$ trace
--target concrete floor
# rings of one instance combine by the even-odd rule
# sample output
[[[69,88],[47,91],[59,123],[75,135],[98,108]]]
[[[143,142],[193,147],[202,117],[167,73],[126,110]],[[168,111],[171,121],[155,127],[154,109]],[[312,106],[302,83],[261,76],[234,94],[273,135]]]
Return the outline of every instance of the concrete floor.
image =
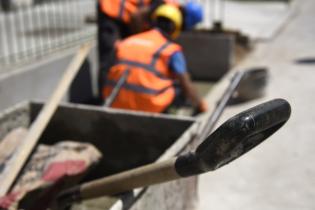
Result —
[[[227,1],[205,0],[200,0],[204,5],[205,17],[201,27],[212,27],[214,21],[222,20],[221,21],[224,27],[230,30],[239,30],[244,34],[249,36],[255,40],[264,40],[268,39],[278,32],[278,30],[292,12],[292,6],[288,2],[280,1]]]
[[[299,6],[296,11],[296,15],[288,21],[286,25],[278,35],[271,40],[258,44],[254,53],[237,67],[238,69],[263,65],[269,67],[270,73],[270,81],[267,91],[266,97],[227,109],[222,118],[221,122],[239,112],[259,103],[275,98],[283,98],[289,101],[292,107],[292,113],[291,118],[285,126],[268,140],[252,151],[234,162],[217,171],[200,176],[199,191],[200,197],[199,210],[267,210],[291,209],[298,210],[315,210],[315,167],[314,163],[315,157],[315,114],[313,110],[315,102],[315,61],[304,64],[296,62],[303,59],[315,59],[315,26],[314,22],[315,0],[298,0]]]

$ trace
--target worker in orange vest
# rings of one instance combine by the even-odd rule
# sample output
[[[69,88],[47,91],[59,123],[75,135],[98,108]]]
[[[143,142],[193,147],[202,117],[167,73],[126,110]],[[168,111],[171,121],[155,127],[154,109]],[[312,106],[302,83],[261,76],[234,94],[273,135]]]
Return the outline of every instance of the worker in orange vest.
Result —
[[[125,38],[131,35],[145,30],[150,28],[149,20],[151,15],[156,8],[165,2],[175,4],[180,7],[185,14],[185,28],[189,29],[190,28],[200,21],[201,16],[201,6],[198,4],[192,1],[182,6],[176,3],[177,0],[98,0],[98,42],[99,66],[98,82],[99,90],[101,90],[105,74],[113,64],[115,60],[115,48],[114,46],[117,40]]]
[[[108,97],[119,80],[128,70],[129,75],[121,88],[111,107],[118,108],[160,113],[167,111],[170,106],[179,102],[183,94],[185,99],[189,99],[192,105],[201,112],[207,111],[207,106],[205,102],[199,98],[191,82],[190,77],[186,69],[186,63],[180,46],[172,40],[178,37],[182,28],[183,20],[182,13],[179,8],[171,4],[163,4],[157,8],[153,15],[153,18],[155,27],[151,30],[134,35],[120,42],[117,47],[117,62],[108,72],[106,84],[103,89],[103,94],[104,98]],[[179,82],[179,88],[175,87],[174,82]]]

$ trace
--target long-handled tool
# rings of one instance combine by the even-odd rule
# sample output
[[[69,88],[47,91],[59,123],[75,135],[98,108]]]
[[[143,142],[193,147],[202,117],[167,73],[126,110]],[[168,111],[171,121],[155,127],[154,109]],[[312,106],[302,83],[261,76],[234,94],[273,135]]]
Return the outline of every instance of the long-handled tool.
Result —
[[[40,113],[31,126],[25,138],[13,156],[8,162],[4,170],[0,175],[0,197],[4,196],[7,193],[14,181],[36,144],[41,135],[49,122],[55,111],[59,103],[68,89],[77,72],[79,71],[81,65],[88,54],[91,48],[91,43],[82,45],[78,52],[66,70],[57,87],[48,101],[43,108]]]
[[[196,151],[164,161],[147,165],[131,170],[83,184],[65,191],[58,196],[57,203],[61,206],[67,206],[76,201],[93,198],[106,195],[112,195],[136,188],[169,181],[185,177],[196,175],[217,169],[241,156],[265,140],[280,128],[289,118],[291,110],[289,103],[282,99],[275,99],[252,108],[237,115],[231,118],[222,125],[199,145]]]
[[[222,114],[228,102],[229,101],[239,85],[245,73],[246,72],[241,72],[239,71],[234,74],[229,85],[217,103],[215,108],[214,110],[206,121],[206,123],[200,132],[200,133],[197,137],[197,138],[202,140],[206,138],[210,133],[214,127],[219,118]]]
[[[230,83],[217,103],[213,111],[206,121],[205,125],[201,129],[201,130],[197,136],[198,139],[204,139],[210,134],[224,110],[228,103],[233,99],[233,95],[237,92],[237,95],[241,95],[242,99],[252,99],[259,96],[262,96],[266,85],[268,76],[266,68],[256,68],[243,71],[237,71],[233,76]],[[243,89],[251,89],[245,93]]]
[[[106,98],[104,105],[106,107],[111,107],[111,106],[119,92],[122,87],[125,83],[129,75],[130,71],[128,68],[122,75],[112,90],[111,94]]]

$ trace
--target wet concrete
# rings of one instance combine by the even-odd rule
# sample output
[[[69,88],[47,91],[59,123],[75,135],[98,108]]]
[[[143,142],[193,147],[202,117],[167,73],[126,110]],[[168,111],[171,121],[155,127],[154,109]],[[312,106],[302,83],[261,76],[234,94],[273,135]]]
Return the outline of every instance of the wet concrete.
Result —
[[[217,171],[201,176],[199,185],[200,203],[199,210],[207,210],[211,209],[220,210],[266,210],[292,209],[307,210],[315,209],[315,189],[315,167],[313,161],[315,157],[315,143],[314,139],[315,121],[315,113],[313,109],[315,102],[314,92],[315,88],[315,65],[311,63],[305,64],[297,63],[296,59],[315,57],[315,41],[314,37],[315,31],[315,26],[313,22],[315,14],[315,0],[300,0],[295,17],[291,19],[277,36],[267,42],[258,44],[252,55],[239,65],[238,69],[263,65],[268,67],[270,71],[270,79],[267,93],[264,98],[228,108],[222,117],[221,122],[237,113],[264,101],[275,98],[283,98],[289,101],[292,107],[292,113],[291,118],[283,128],[254,150],[232,163]]]

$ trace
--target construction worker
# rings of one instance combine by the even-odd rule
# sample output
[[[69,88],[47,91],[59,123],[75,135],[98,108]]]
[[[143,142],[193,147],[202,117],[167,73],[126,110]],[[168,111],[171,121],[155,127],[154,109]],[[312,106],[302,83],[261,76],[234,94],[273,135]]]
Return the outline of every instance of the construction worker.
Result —
[[[149,29],[150,25],[149,20],[152,13],[158,6],[166,2],[175,4],[176,0],[99,0],[97,8],[98,14],[98,44],[99,64],[98,85],[100,91],[103,85],[104,76],[109,69],[113,64],[115,60],[115,44],[117,40],[125,38],[133,34]],[[189,2],[180,8],[185,14],[185,28],[189,29],[198,22],[200,21],[201,7],[200,5],[194,2]]]
[[[179,8],[171,4],[163,4],[157,8],[153,15],[154,29],[131,36],[119,43],[117,47],[117,62],[110,70],[107,76],[107,81],[104,87],[103,92],[104,98],[108,97],[119,80],[128,70],[129,74],[124,84],[113,102],[112,107],[118,108],[160,113],[166,112],[172,104],[178,104],[183,94],[185,99],[189,99],[191,103],[198,111],[203,112],[207,110],[206,104],[198,96],[192,85],[189,74],[186,69],[186,63],[180,46],[172,41],[179,36],[182,27],[183,21],[182,13]],[[179,82],[179,88],[175,87],[174,82]]]

